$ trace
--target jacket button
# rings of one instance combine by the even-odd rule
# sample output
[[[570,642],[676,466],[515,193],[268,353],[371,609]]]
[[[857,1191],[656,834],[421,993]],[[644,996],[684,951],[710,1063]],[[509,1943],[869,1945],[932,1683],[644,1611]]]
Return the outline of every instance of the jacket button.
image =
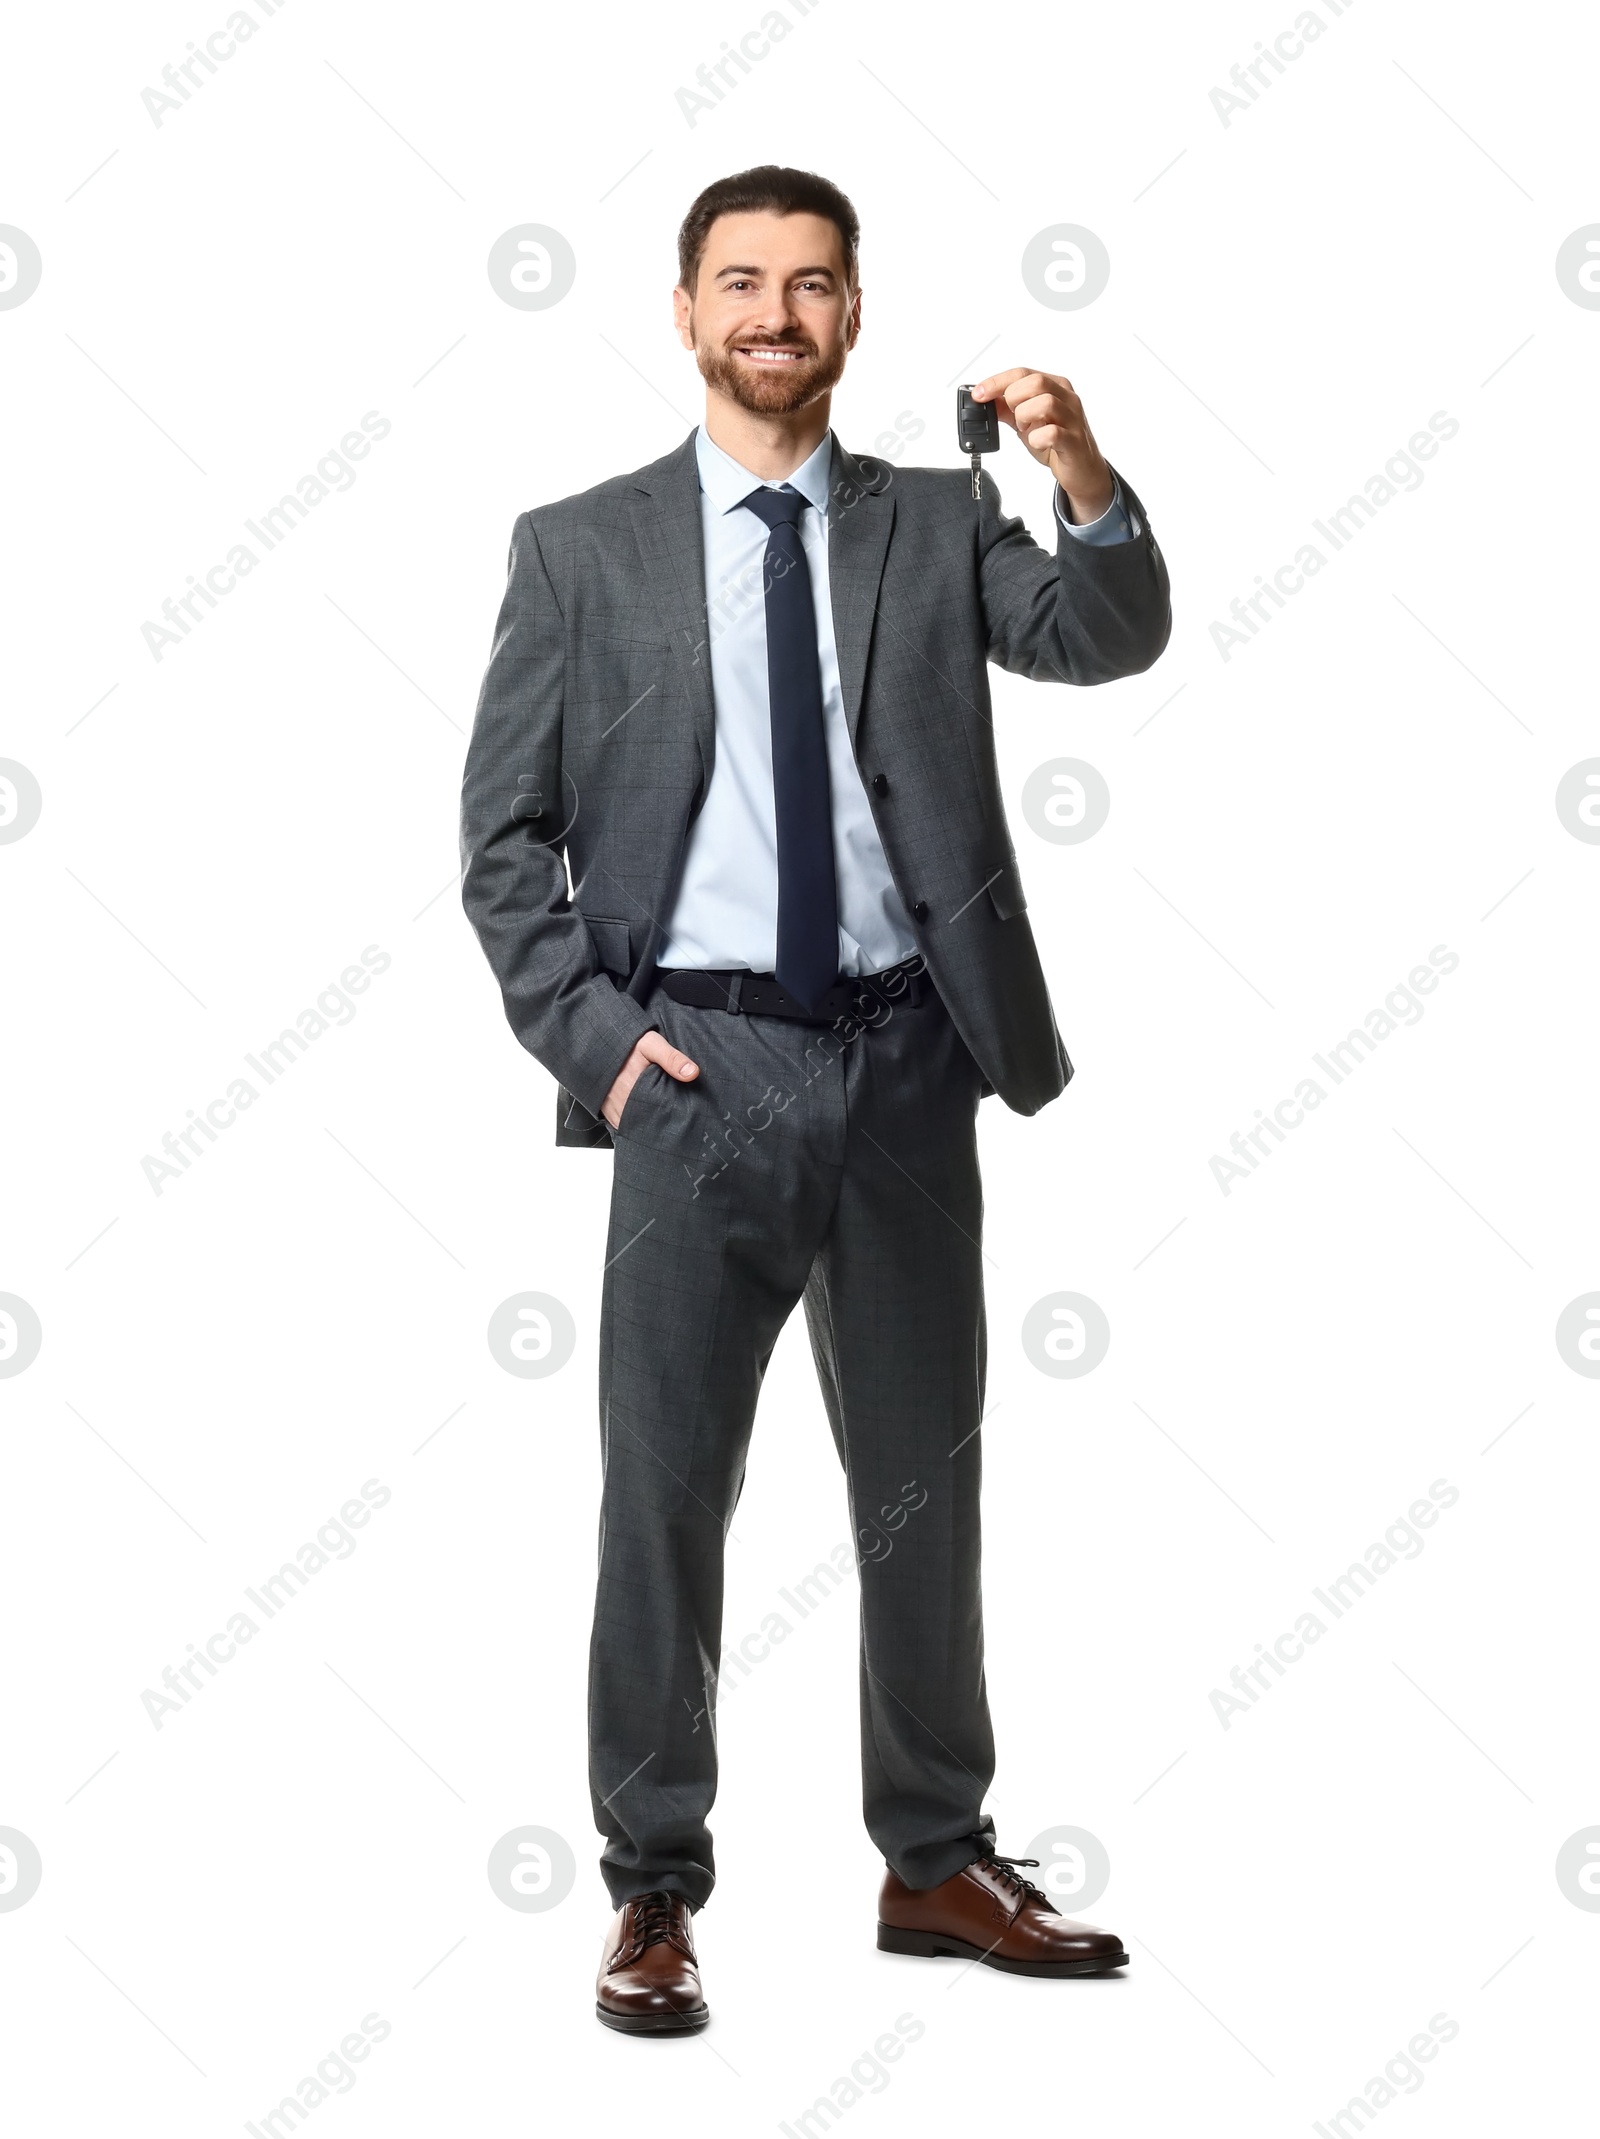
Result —
[[[911,910],[914,919],[920,922],[928,918],[930,910],[928,902],[918,900],[913,906]]]
[[[889,790],[889,782],[887,776],[880,772],[872,778],[872,786],[875,793],[880,796],[886,795]]]

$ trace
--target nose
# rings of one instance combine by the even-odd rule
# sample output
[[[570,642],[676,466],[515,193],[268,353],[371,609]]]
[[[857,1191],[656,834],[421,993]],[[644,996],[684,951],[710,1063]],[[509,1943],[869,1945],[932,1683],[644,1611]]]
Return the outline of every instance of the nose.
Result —
[[[755,316],[751,323],[762,332],[774,338],[793,337],[799,323],[789,291],[780,288],[767,293],[755,309]]]

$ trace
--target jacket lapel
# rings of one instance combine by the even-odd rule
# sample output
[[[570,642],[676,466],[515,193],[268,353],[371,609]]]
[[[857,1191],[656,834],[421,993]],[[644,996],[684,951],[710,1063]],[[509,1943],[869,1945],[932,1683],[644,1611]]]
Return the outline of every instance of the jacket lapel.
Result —
[[[667,631],[674,670],[687,703],[702,767],[702,790],[709,781],[714,761],[715,732],[698,474],[693,434],[672,454],[638,472],[628,502],[646,578]]]
[[[705,783],[709,782],[715,759],[715,719],[710,660],[698,473],[692,433],[680,448],[637,474],[629,504],[646,578],[668,634],[673,659],[689,710]],[[857,738],[882,573],[896,509],[886,487],[889,472],[882,461],[859,461],[834,438],[829,497],[829,579],[842,695],[853,744]]]
[[[841,689],[853,746],[857,743],[865,678],[878,606],[879,589],[895,511],[887,486],[891,473],[881,461],[859,461],[834,438],[829,499],[829,579]]]

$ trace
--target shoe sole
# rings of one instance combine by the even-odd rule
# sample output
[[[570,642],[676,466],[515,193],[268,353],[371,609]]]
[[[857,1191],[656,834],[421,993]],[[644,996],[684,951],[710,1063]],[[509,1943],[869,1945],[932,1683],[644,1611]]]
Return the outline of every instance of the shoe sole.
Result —
[[[708,2007],[704,2004],[683,2013],[627,2015],[611,2012],[597,2002],[595,2015],[605,2025],[613,2030],[635,2034],[664,2035],[692,2033],[705,2026],[710,2016]]]
[[[978,1962],[1001,1971],[1021,1975],[1057,1978],[1098,1975],[1129,1965],[1129,1955],[1120,1949],[1115,1955],[1055,1961],[1034,1961],[1010,1959],[950,1935],[902,1929],[879,1921],[877,1943],[879,1950],[908,1956],[934,1958],[955,1957]]]

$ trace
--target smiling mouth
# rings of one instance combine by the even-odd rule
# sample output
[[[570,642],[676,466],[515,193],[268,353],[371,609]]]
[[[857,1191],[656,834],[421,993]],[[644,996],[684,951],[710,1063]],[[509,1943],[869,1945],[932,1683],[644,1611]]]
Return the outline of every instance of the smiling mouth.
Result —
[[[809,352],[790,346],[774,345],[735,345],[735,354],[751,362],[769,365],[804,361]]]

